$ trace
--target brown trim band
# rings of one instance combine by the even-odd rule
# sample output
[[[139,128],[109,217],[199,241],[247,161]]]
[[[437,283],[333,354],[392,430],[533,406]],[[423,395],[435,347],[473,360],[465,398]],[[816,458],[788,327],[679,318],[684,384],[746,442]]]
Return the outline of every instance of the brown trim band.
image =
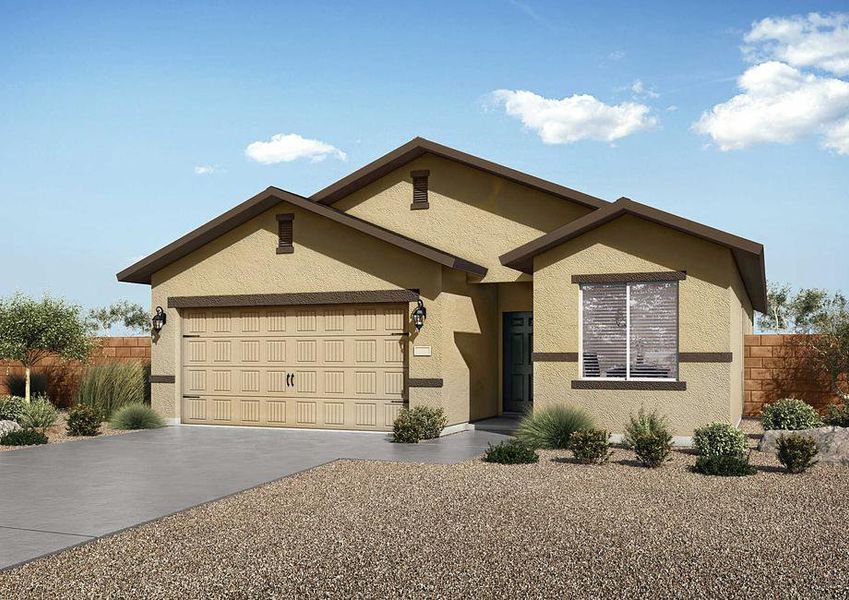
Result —
[[[684,363],[730,363],[733,359],[733,354],[730,352],[679,352],[679,362]]]
[[[439,388],[443,387],[443,379],[439,378],[409,378],[408,381],[408,387],[417,388]]]
[[[180,296],[168,298],[168,308],[186,308],[268,306],[286,306],[336,304],[395,303],[406,302],[414,302],[420,298],[417,290],[398,290],[319,292],[269,294],[224,295],[198,296]]]
[[[174,384],[176,379],[174,375],[150,375],[149,379],[150,383],[157,383],[170,384],[168,383]]]
[[[534,352],[532,355],[532,362],[578,362],[578,352]]]
[[[610,274],[586,274],[572,275],[571,280],[573,284],[604,284],[663,281],[678,281],[686,279],[686,271],[662,271],[660,272],[616,273]]]
[[[686,391],[686,382],[680,381],[646,381],[604,380],[572,380],[571,385],[572,389],[616,390]]]

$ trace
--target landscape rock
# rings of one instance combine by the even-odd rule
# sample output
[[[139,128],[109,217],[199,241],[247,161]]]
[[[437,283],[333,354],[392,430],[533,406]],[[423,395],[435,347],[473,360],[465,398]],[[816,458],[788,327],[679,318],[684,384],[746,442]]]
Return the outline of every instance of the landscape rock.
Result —
[[[7,433],[11,431],[16,431],[21,429],[20,425],[17,422],[9,420],[0,420],[0,438]]]
[[[822,427],[795,431],[775,430],[766,430],[757,449],[763,452],[777,453],[777,440],[781,435],[802,434],[813,438],[817,445],[819,452],[817,459],[821,462],[825,462],[849,465],[849,428],[843,427]]]

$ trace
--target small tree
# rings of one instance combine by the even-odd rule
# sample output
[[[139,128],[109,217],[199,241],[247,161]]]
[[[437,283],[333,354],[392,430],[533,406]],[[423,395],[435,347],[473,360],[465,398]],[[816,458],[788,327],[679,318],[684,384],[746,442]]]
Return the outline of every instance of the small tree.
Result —
[[[88,321],[93,329],[101,332],[108,332],[115,325],[122,325],[129,330],[139,333],[147,333],[150,328],[150,317],[145,309],[141,305],[122,300],[107,307],[93,309],[89,312]]]
[[[37,301],[21,294],[16,294],[10,298],[0,300],[0,358],[20,362],[25,368],[25,398],[29,403],[31,388],[31,368],[52,353],[66,359],[86,360],[91,347],[86,325],[79,306],[69,304],[62,300],[45,295],[42,300]]]
[[[839,292],[822,299],[811,321],[804,330],[812,335],[807,338],[807,345],[810,350],[814,364],[829,377],[832,391],[841,398],[845,404],[849,404],[849,311],[846,298]]]

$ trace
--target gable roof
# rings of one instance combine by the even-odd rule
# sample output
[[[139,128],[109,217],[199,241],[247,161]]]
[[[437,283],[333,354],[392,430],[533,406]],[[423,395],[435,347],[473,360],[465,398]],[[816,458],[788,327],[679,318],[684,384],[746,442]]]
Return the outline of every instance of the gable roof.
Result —
[[[572,189],[451,148],[417,136],[405,144],[316,193],[311,196],[312,200],[325,205],[332,204],[353,192],[362,188],[398,168],[425,154],[432,154],[489,173],[534,189],[548,193],[593,209],[609,205],[607,201]]]
[[[730,249],[735,260],[745,287],[755,310],[765,313],[767,306],[764,249],[761,244],[722,231],[648,206],[623,197],[608,205],[556,229],[501,256],[499,261],[505,266],[527,272],[533,272],[533,258],[538,255],[626,214],[630,214],[721,245]]]
[[[333,208],[316,203],[309,199],[275,187],[270,187],[253,197],[118,273],[117,280],[125,282],[150,284],[152,274],[227,232],[232,230],[276,205],[282,201],[286,201],[303,209],[429,259],[445,266],[480,276],[485,275],[487,271],[485,267],[383,228]]]

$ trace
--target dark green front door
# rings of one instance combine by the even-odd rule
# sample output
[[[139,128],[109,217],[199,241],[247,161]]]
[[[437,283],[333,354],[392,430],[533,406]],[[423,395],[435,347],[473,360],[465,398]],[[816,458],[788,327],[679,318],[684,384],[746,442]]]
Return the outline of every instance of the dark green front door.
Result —
[[[523,412],[531,407],[533,400],[533,367],[532,358],[533,336],[533,312],[511,312],[503,314],[503,371],[504,375],[503,388],[503,412]]]

